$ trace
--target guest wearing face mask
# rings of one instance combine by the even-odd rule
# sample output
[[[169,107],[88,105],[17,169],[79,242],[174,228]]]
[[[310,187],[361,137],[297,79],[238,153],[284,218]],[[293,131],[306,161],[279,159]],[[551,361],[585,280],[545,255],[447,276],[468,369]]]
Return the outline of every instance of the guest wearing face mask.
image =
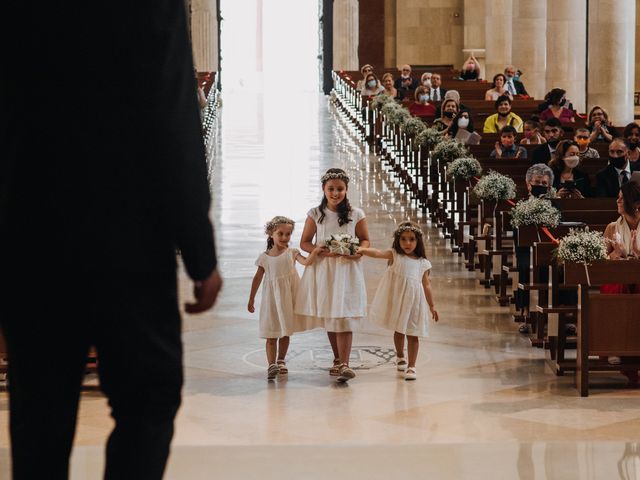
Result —
[[[491,158],[512,159],[527,159],[527,150],[523,147],[516,145],[516,139],[517,133],[514,127],[507,125],[500,130],[500,140],[495,145],[494,150],[491,151],[490,156]]]
[[[467,143],[470,135],[475,133],[473,122],[469,110],[460,106],[460,110],[455,121],[449,129],[449,134],[451,138],[455,138],[463,143]],[[476,138],[475,142],[479,142],[479,136],[475,135],[473,136]]]
[[[431,84],[432,73],[430,72],[426,72],[421,75],[420,81],[420,85],[426,88],[430,91],[432,83]]]
[[[579,148],[578,156],[580,157],[580,161],[582,162],[587,159],[600,158],[599,152],[595,149],[590,147],[590,133],[588,129],[584,128],[578,128],[575,132],[574,140],[578,144]]]
[[[458,111],[469,110],[469,108],[462,104],[459,92],[456,90],[447,90],[441,104],[436,106],[436,117],[442,117],[442,112],[441,108],[443,103],[447,100],[452,99],[457,103],[458,107]]]
[[[437,118],[432,126],[446,136],[450,136],[450,130],[457,122],[456,118],[458,113],[459,107],[457,102],[453,99],[448,99],[443,101],[441,107],[442,113],[441,117]]]
[[[429,103],[429,99],[430,101],[428,90],[424,86],[420,86],[415,90],[414,95],[415,101],[408,107],[410,114],[415,117],[429,117],[433,118],[435,116],[436,110],[433,104]]]
[[[627,125],[624,129],[623,133],[623,137],[625,140],[629,149],[629,154],[628,158],[631,163],[637,162],[640,158],[640,126],[634,122]]]
[[[617,197],[621,186],[630,180],[632,172],[640,170],[640,166],[639,162],[631,163],[628,160],[629,150],[624,140],[620,138],[615,138],[609,145],[608,151],[609,159],[609,165],[596,174],[596,179],[597,191],[596,196],[601,197]]]
[[[601,107],[596,105],[589,111],[588,120],[586,126],[591,133],[590,138],[591,142],[610,142],[615,138],[619,137],[618,131],[611,124],[608,117],[608,113]]]
[[[505,68],[504,73],[506,80],[505,88],[514,96],[519,95],[525,96],[529,96],[523,84],[519,79],[518,73],[519,73],[513,65],[510,65]]]
[[[545,100],[548,104],[547,108],[541,112],[540,117],[541,120],[545,121],[551,118],[557,118],[562,123],[575,123],[575,112],[565,106],[567,102],[566,97],[566,91],[559,88],[555,88],[546,94]]]
[[[394,85],[396,89],[404,94],[408,93],[411,90],[415,90],[419,85],[419,81],[411,76],[412,70],[410,65],[406,64],[401,67],[400,74],[401,72],[401,76],[395,80]]]
[[[468,58],[463,64],[461,71],[460,79],[465,80],[478,80],[480,75],[480,67],[479,63],[472,53]]]
[[[374,70],[372,66],[368,64],[365,64],[365,65],[361,67],[360,71],[362,75],[362,79],[358,80],[356,87],[356,89],[360,91],[364,88],[366,80],[366,76],[369,74],[374,72]]]
[[[554,180],[553,185],[557,190],[557,198],[585,198],[591,196],[591,186],[588,174],[580,168],[579,148],[577,143],[572,140],[563,140],[558,145],[554,153],[554,157],[549,164],[554,173]]]
[[[546,143],[535,148],[532,152],[532,163],[541,163],[548,164],[552,157],[552,155],[564,133],[560,121],[555,117],[545,121],[543,129],[543,134],[546,140]]]
[[[524,122],[524,138],[520,141],[520,145],[533,145],[546,143],[546,140],[542,134],[541,135],[542,128],[541,124],[535,120],[528,120]]]
[[[376,75],[370,72],[365,78],[365,85],[360,94],[364,97],[372,97],[377,95],[385,91],[385,89],[380,83]]]
[[[511,111],[511,101],[509,97],[505,96],[499,96],[494,103],[497,113],[486,118],[483,128],[483,133],[499,133],[503,127],[509,125],[515,128],[518,133],[522,133],[523,129],[523,122],[521,118]]]

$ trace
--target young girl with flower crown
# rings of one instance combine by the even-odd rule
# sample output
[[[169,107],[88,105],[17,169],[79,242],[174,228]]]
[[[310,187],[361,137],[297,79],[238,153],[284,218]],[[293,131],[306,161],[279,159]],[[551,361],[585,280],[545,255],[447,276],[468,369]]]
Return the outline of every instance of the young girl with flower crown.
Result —
[[[429,313],[437,323],[438,314],[435,308],[429,277],[430,263],[426,258],[423,233],[414,222],[402,222],[395,232],[392,249],[382,251],[371,248],[359,248],[358,253],[375,258],[387,259],[389,266],[381,280],[370,308],[368,317],[371,322],[394,331],[394,342],[397,354],[397,371],[405,371],[405,380],[413,380],[417,379],[415,366],[419,347],[419,337],[427,336]],[[408,346],[408,363],[404,355],[404,343],[406,335]]]
[[[308,329],[305,320],[294,314],[294,301],[299,283],[299,277],[294,265],[296,261],[304,265],[311,265],[321,248],[316,249],[306,258],[296,249],[289,248],[289,243],[294,227],[294,221],[284,216],[277,216],[265,225],[265,233],[268,237],[266,251],[260,255],[256,261],[257,270],[252,283],[248,306],[249,312],[254,313],[255,296],[264,276],[260,312],[259,336],[266,339],[266,352],[268,365],[267,378],[272,381],[278,374],[284,375],[288,373],[285,360],[291,334]]]
[[[330,250],[324,249],[319,252],[317,261],[312,265],[305,268],[296,299],[295,312],[306,317],[327,330],[334,357],[334,362],[329,374],[338,377],[338,382],[345,382],[355,377],[355,373],[349,366],[352,342],[352,331],[366,314],[366,293],[362,268],[359,254],[348,254],[349,247],[353,247],[357,238],[362,247],[369,247],[369,234],[364,212],[360,209],[351,206],[347,197],[349,178],[342,169],[332,168],[321,178],[323,197],[319,206],[310,210],[307,217],[301,239],[301,248],[310,253],[319,246],[326,245],[327,240],[333,236],[335,243],[339,244],[337,248]],[[349,238],[353,239],[349,245]]]

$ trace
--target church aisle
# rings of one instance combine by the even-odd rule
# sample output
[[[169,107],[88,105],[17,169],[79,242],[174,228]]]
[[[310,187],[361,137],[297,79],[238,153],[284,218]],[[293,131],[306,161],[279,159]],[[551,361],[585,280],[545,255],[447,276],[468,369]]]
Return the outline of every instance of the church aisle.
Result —
[[[291,475],[325,479],[338,470],[352,478],[381,478],[394,473],[394,462],[403,462],[408,472],[406,477],[463,478],[491,473],[493,478],[616,478],[618,460],[638,456],[637,433],[640,428],[639,392],[621,388],[594,388],[589,398],[579,398],[572,376],[555,377],[545,368],[543,351],[531,348],[507,313],[449,251],[436,229],[427,225],[382,169],[374,156],[362,151],[322,95],[294,94],[284,102],[277,96],[248,93],[223,96],[220,132],[212,178],[214,217],[219,263],[226,284],[214,311],[184,320],[186,382],[167,479],[211,478],[216,473],[225,478],[289,478],[286,464],[291,461]],[[264,223],[275,215],[285,215],[297,220],[292,246],[298,247],[307,210],[321,201],[320,176],[330,167],[344,168],[351,177],[348,199],[366,211],[373,247],[389,249],[396,224],[405,219],[418,220],[427,236],[427,255],[433,264],[432,281],[440,322],[430,326],[430,337],[420,344],[417,382],[406,382],[396,373],[391,333],[356,332],[352,360],[358,376],[347,385],[338,386],[326,370],[333,359],[324,330],[293,336],[288,358],[289,378],[267,383],[263,340],[258,338],[258,313],[250,314],[246,308],[255,260],[265,246]],[[106,401],[95,390],[83,393],[73,465],[74,479],[98,478],[104,441],[111,427]],[[0,392],[0,478],[8,478],[7,396]],[[385,266],[384,261],[363,258],[367,288],[370,302]],[[190,298],[190,281],[180,273],[181,298]],[[624,377],[612,375],[596,379],[624,386]]]

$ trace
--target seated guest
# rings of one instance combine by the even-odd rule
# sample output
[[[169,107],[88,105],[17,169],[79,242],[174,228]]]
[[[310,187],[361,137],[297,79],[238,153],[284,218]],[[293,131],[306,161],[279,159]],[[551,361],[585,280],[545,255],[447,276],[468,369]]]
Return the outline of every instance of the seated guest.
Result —
[[[436,102],[443,101],[445,95],[447,90],[441,87],[441,75],[438,73],[433,73],[431,79],[432,84],[430,94],[432,102]]]
[[[360,91],[364,88],[366,80],[366,76],[369,74],[374,72],[374,70],[372,66],[368,64],[365,65],[360,68],[360,71],[362,75],[362,79],[358,80],[357,84],[356,85],[356,89]]]
[[[549,164],[554,173],[554,181],[553,185],[557,190],[557,198],[585,198],[591,196],[591,191],[590,180],[588,174],[580,168],[579,147],[575,141],[571,140],[562,140],[558,145]]]
[[[382,78],[382,84],[384,88],[384,92],[381,93],[387,95],[397,100],[402,100],[403,96],[394,86],[394,81],[392,73],[385,73]]]
[[[365,78],[365,84],[360,94],[364,97],[372,97],[377,95],[385,91],[385,89],[380,83],[376,75],[372,73],[368,73]]]
[[[640,126],[634,122],[627,125],[624,129],[623,133],[623,137],[626,142],[629,149],[629,160],[632,164],[638,161],[640,157]]]
[[[540,120],[545,121],[551,118],[555,118],[559,119],[561,123],[575,123],[575,112],[566,107],[566,91],[559,88],[555,88],[546,94],[545,99],[548,105],[548,107],[540,113]]]
[[[578,128],[575,132],[574,140],[575,140],[579,147],[579,155],[581,162],[586,159],[595,158],[600,158],[599,152],[595,149],[589,146],[590,142],[590,133],[588,129],[584,128]]]
[[[519,95],[525,96],[529,96],[523,84],[516,75],[519,73],[513,65],[510,65],[505,68],[504,73],[506,80],[505,88],[514,96]]]
[[[623,139],[615,137],[609,145],[608,151],[609,159],[609,165],[596,174],[596,179],[597,191],[596,196],[601,197],[610,197],[614,198],[618,196],[621,186],[630,180],[632,172],[640,170],[640,164],[637,162],[631,164],[628,160],[629,149]]]
[[[447,90],[444,97],[443,102],[449,99],[453,99],[458,105],[458,111],[465,110],[469,110],[469,108],[464,105],[460,103],[460,93],[456,90]],[[441,105],[436,106],[436,117],[441,117]]]
[[[480,75],[480,67],[479,63],[472,53],[462,65],[460,78],[463,80],[478,80]]]
[[[607,112],[602,107],[595,105],[589,113],[586,125],[590,132],[590,138],[591,142],[611,142],[614,138],[619,137],[618,131],[613,127],[609,121]]]
[[[545,121],[543,129],[543,134],[546,140],[546,143],[535,148],[532,152],[532,163],[543,163],[547,164],[551,159],[556,147],[564,133],[560,121],[555,117]]]
[[[407,93],[411,90],[415,90],[419,84],[418,80],[411,76],[412,70],[410,65],[406,64],[401,67],[401,76],[394,81],[394,86],[397,90],[403,94]]]
[[[450,136],[450,130],[456,123],[456,119],[459,108],[458,103],[454,99],[450,98],[443,101],[441,107],[442,113],[440,117],[435,120],[433,127],[446,136]]]
[[[541,124],[535,120],[528,120],[524,122],[524,138],[520,141],[520,145],[528,145],[541,144],[546,143],[546,140],[542,134],[541,135],[542,128]]]
[[[473,122],[468,109],[464,109],[460,105],[460,109],[456,119],[450,127],[448,133],[451,138],[457,138],[460,142],[466,143],[467,138],[469,138],[469,134],[474,134],[474,129]]]
[[[493,79],[492,88],[485,92],[485,101],[495,101],[498,97],[502,96],[506,96],[513,102],[513,96],[505,89],[506,77],[500,73],[495,75]]]
[[[522,119],[511,111],[511,101],[509,97],[505,96],[501,96],[496,99],[494,103],[497,113],[486,118],[483,128],[483,133],[498,133],[505,126],[509,125],[515,128],[518,133],[523,132],[523,123]]]
[[[500,130],[500,140],[496,142],[494,150],[490,154],[490,158],[519,159],[519,158],[526,159],[527,157],[527,150],[523,147],[517,145],[516,142],[517,131],[514,127],[507,125]]]
[[[421,85],[428,89],[428,91],[430,91],[432,74],[431,72],[426,72],[421,75],[420,84]]]
[[[426,88],[422,86],[418,86],[414,93],[414,97],[415,101],[409,105],[408,109],[411,115],[415,117],[434,117],[436,112],[435,106],[429,102],[429,94]]]

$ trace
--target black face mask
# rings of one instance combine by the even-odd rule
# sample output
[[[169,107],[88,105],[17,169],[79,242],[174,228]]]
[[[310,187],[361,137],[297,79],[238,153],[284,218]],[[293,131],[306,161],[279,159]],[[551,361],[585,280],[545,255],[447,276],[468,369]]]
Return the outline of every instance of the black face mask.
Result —
[[[564,106],[566,103],[566,98],[563,98],[559,103],[558,105],[560,106]]]
[[[552,139],[547,142],[549,146],[553,147],[554,148],[558,145],[559,141],[559,139]]]
[[[510,111],[505,113],[498,112],[498,116],[501,117],[507,117],[510,113]]]
[[[622,156],[624,157],[609,157],[609,163],[615,168],[619,169],[623,169],[625,166],[627,161],[626,157]]]
[[[531,188],[531,194],[535,197],[539,197],[548,193],[548,187],[541,185],[533,185]]]
[[[453,118],[455,116],[455,112],[444,112],[443,115],[448,118]]]
[[[628,147],[630,150],[634,150],[634,149],[638,148],[639,144],[638,142],[633,142],[627,141],[626,143]]]

